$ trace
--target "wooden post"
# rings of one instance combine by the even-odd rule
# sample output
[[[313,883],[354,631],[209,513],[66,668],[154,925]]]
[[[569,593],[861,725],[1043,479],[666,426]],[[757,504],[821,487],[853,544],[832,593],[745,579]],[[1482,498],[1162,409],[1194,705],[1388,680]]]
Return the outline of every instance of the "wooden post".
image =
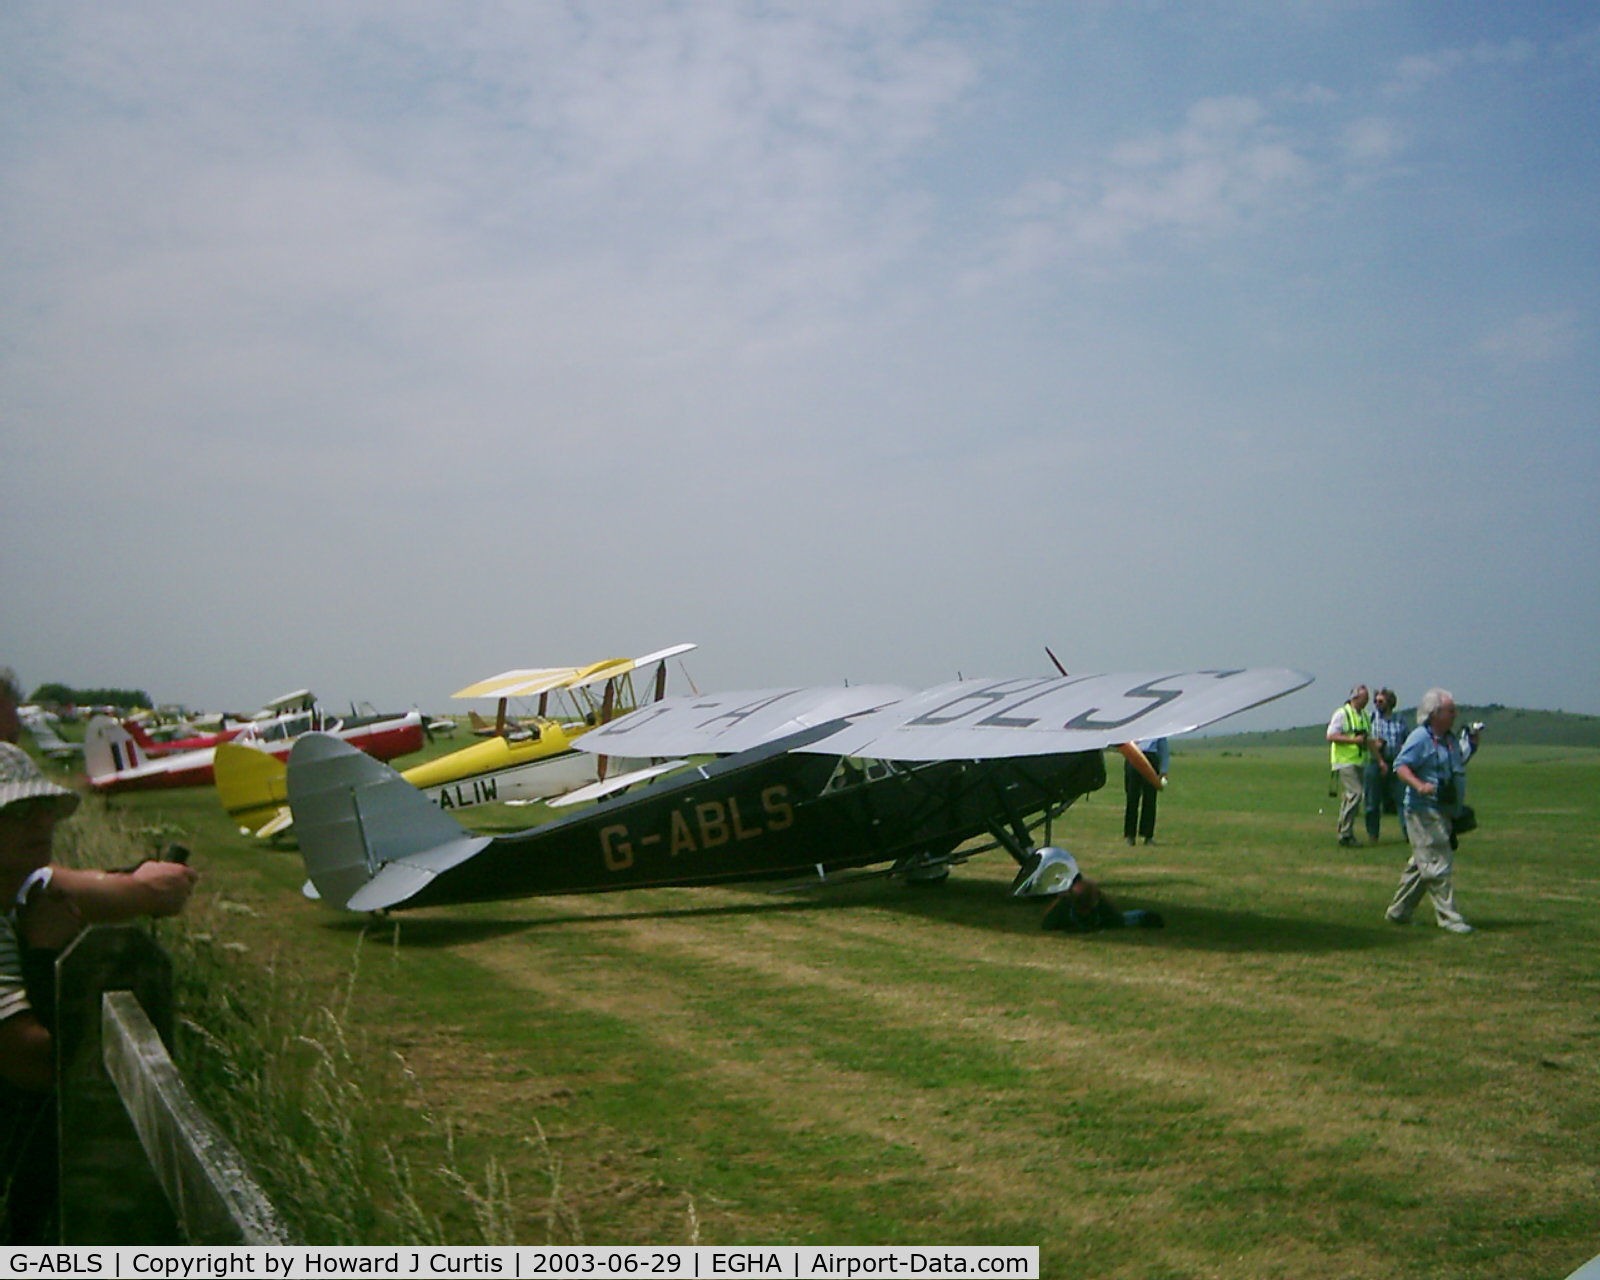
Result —
[[[170,960],[142,927],[123,925],[94,927],[81,934],[57,961],[57,1089],[60,1143],[61,1244],[205,1245],[290,1243],[294,1241],[230,1142],[195,1104],[168,1053],[173,1018]]]
[[[74,940],[57,962],[56,1065],[60,1155],[60,1242],[69,1245],[166,1245],[183,1243],[175,1216],[155,1176],[127,1112],[103,1065],[102,996],[106,990],[129,990],[136,996],[156,1028],[171,1037],[172,1009],[170,960],[142,928],[125,925],[91,927]]]

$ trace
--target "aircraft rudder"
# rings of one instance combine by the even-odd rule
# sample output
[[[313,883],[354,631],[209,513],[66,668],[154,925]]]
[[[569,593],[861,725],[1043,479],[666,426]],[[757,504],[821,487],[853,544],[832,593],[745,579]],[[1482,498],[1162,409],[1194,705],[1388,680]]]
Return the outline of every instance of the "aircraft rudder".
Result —
[[[123,725],[110,716],[97,716],[91,719],[85,731],[84,746],[84,764],[85,772],[91,783],[98,783],[118,773],[136,768],[146,761],[136,741]]]
[[[276,819],[279,811],[287,807],[287,766],[278,758],[248,746],[225,742],[216,746],[213,764],[214,779],[219,801],[231,819],[238,825],[258,835],[262,834],[261,828]]]
[[[322,898],[335,906],[368,909],[367,905],[352,905],[353,898],[390,864],[419,859],[448,847],[455,851],[444,861],[457,862],[490,842],[489,837],[473,838],[392,768],[326,734],[308,734],[297,742],[288,760],[288,798],[307,875]],[[434,872],[424,869],[411,893],[422,887]],[[375,906],[397,905],[403,898],[371,904]]]

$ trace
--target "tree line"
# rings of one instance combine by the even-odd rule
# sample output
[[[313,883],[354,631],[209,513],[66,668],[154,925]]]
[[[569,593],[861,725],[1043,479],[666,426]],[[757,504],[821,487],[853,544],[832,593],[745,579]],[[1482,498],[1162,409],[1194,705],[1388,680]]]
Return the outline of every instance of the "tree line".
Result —
[[[32,694],[29,701],[40,705],[63,706],[109,706],[125,709],[149,708],[155,706],[145,690],[110,688],[76,689],[58,682],[41,684]]]

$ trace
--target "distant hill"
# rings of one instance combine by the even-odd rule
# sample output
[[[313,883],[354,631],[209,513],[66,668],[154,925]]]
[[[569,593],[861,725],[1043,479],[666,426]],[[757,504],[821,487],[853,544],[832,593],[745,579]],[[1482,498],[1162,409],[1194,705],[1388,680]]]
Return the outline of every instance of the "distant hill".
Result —
[[[1476,721],[1485,723],[1485,740],[1508,745],[1600,747],[1600,716],[1505,707],[1499,703],[1483,706],[1458,706],[1457,727]],[[1197,747],[1286,746],[1309,746],[1325,743],[1326,723],[1279,730],[1216,735],[1190,739],[1186,745]],[[1400,711],[1401,718],[1409,725],[1415,724],[1415,708]]]

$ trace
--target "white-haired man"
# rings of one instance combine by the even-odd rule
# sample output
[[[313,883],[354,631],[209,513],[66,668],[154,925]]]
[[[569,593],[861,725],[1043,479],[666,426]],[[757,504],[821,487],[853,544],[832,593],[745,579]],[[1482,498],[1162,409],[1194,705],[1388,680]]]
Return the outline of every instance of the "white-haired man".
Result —
[[[1424,694],[1417,708],[1418,725],[1407,738],[1393,765],[1405,788],[1403,803],[1405,826],[1413,851],[1395,896],[1385,915],[1393,924],[1408,924],[1424,893],[1431,897],[1438,925],[1451,933],[1467,934],[1473,931],[1455,907],[1453,887],[1452,821],[1460,811],[1466,759],[1477,745],[1474,737],[1469,737],[1466,750],[1452,731],[1457,708],[1450,692],[1434,687]]]

